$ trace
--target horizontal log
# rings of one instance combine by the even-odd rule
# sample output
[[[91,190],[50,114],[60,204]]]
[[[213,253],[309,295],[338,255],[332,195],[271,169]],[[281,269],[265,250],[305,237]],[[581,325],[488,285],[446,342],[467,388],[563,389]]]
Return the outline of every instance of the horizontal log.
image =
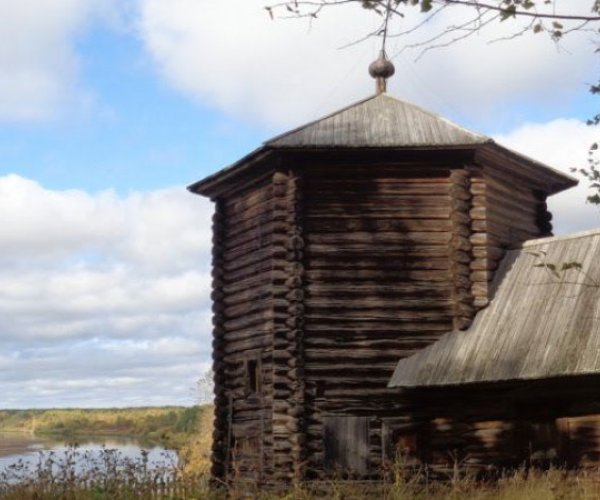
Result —
[[[394,212],[397,210],[403,210],[409,207],[416,210],[432,211],[449,208],[450,198],[448,195],[436,196],[391,196],[383,198],[379,196],[371,197],[366,193],[361,196],[353,197],[347,200],[337,197],[333,198],[329,197],[315,197],[307,196],[305,200],[305,205],[310,212],[351,213],[359,213],[359,211],[370,212]]]
[[[330,367],[338,362],[347,362],[352,359],[359,364],[364,364],[370,361],[377,360],[382,363],[392,363],[400,357],[404,357],[413,353],[417,350],[439,339],[439,335],[416,335],[412,338],[406,338],[396,344],[396,348],[384,349],[373,349],[369,347],[359,348],[338,346],[338,348],[317,348],[307,346],[304,351],[304,355],[307,363],[306,368],[307,371],[314,369],[317,362],[325,362],[330,363]]]
[[[415,270],[419,269],[424,270],[432,269],[441,270],[447,270],[450,264],[447,254],[439,258],[414,256],[409,258],[397,259],[391,259],[384,256],[380,257],[372,257],[363,254],[345,256],[344,259],[340,259],[338,255],[330,254],[326,254],[319,256],[312,255],[308,263],[308,267],[313,270],[323,269],[328,270],[336,269],[379,270],[389,269],[390,270]]]
[[[254,337],[266,335],[272,335],[273,327],[272,320],[267,320],[261,324],[255,325],[245,328],[240,328],[233,330],[229,330],[220,335],[220,339],[228,342],[231,341],[243,340]]]
[[[527,217],[522,214],[511,212],[497,212],[488,212],[488,223],[486,229],[487,231],[498,230],[504,232],[511,230],[514,231],[519,230],[528,233],[536,235],[540,233],[539,225],[536,221],[536,216]]]
[[[272,248],[263,248],[241,257],[229,254],[225,252],[222,256],[222,262],[221,267],[228,272],[237,270],[241,268],[245,268],[254,264],[265,261],[270,261],[274,256]]]
[[[259,277],[259,275],[266,276],[271,276],[273,274],[273,263],[272,258],[269,257],[255,263],[251,266],[243,266],[236,269],[227,269],[221,268],[222,278],[225,287],[225,285],[233,284],[246,279]]]
[[[377,363],[376,367],[371,364],[361,364],[353,363],[352,360],[341,359],[334,364],[326,363],[327,364],[310,363],[305,367],[306,380],[309,384],[313,381],[317,381],[327,377],[335,376],[342,372],[350,372],[357,376],[367,377],[373,373],[387,373],[391,374],[394,370],[397,364],[397,360],[392,360],[388,362]]]
[[[226,222],[222,223],[223,227],[222,233],[228,237],[232,237],[239,236],[245,233],[260,232],[271,232],[278,228],[281,222],[277,223],[273,221],[271,210],[265,212],[251,217],[247,217],[247,214],[237,214],[239,215],[229,217]],[[284,221],[283,225],[288,225]]]
[[[256,219],[260,219],[264,223],[275,220],[275,214],[273,208],[273,202],[269,202],[264,204],[255,206],[248,210],[239,212],[226,214],[223,223],[227,229],[236,227],[240,224],[244,224],[246,223],[253,224]],[[244,226],[240,226],[241,229]]]
[[[534,202],[539,200],[531,188],[525,187],[521,187],[516,183],[514,181],[511,174],[506,175],[499,172],[487,172],[485,176],[486,186],[486,193],[497,198],[508,198],[525,199]]]
[[[306,239],[309,246],[322,244],[325,245],[339,245],[344,247],[357,244],[364,245],[401,245],[406,244],[411,245],[416,243],[420,246],[435,245],[447,245],[452,238],[452,234],[446,231],[434,232],[355,232],[316,233],[308,234]]]
[[[367,167],[356,164],[349,166],[347,161],[340,159],[340,165],[336,166],[331,158],[326,162],[316,162],[311,160],[309,164],[302,165],[307,173],[303,180],[308,188],[316,183],[357,182],[364,187],[369,186],[379,186],[384,183],[398,184],[425,183],[439,183],[448,182],[451,171],[448,167],[448,160],[446,156],[439,164],[435,164],[431,161],[408,161],[400,163],[396,161],[383,162],[379,161],[375,163],[370,158]],[[373,173],[376,165],[376,175]]]
[[[306,183],[305,192],[310,193],[317,199],[322,196],[338,196],[343,199],[347,197],[368,195],[372,196],[399,195],[443,195],[448,193],[450,186],[447,177],[437,181],[421,182],[417,179],[409,179],[405,182],[400,179],[375,179],[371,177],[370,179],[355,179],[349,178],[316,180],[312,179]]]
[[[278,223],[268,223],[269,229],[262,227],[232,236],[228,234],[221,243],[220,247],[225,251],[235,251],[239,252],[249,248],[254,249],[268,246],[277,241],[277,237],[282,238],[278,235],[285,233],[289,230],[289,225],[280,222]],[[281,231],[273,231],[274,226]]]
[[[345,255],[353,256],[357,255],[367,255],[371,258],[376,257],[401,258],[426,257],[436,258],[448,256],[448,245],[428,246],[422,246],[416,243],[412,245],[409,241],[402,245],[376,245],[364,243],[324,244],[319,244],[313,243],[308,240],[305,253],[309,259],[328,256],[329,255],[335,254],[340,258]]]
[[[248,315],[242,318],[238,318],[224,321],[221,326],[228,332],[252,327],[261,328],[269,328],[272,323],[276,318],[275,312],[268,310],[261,313],[259,313]]]
[[[232,341],[228,342],[224,348],[224,352],[228,354],[245,351],[252,349],[271,347],[272,343],[272,339],[267,336],[257,336],[244,340]],[[244,376],[245,379],[245,373]]]
[[[427,310],[432,311],[445,310],[453,305],[453,299],[445,294],[440,297],[412,298],[405,298],[401,300],[394,297],[381,297],[372,292],[360,298],[312,298],[306,300],[305,305],[311,314],[315,314],[319,311],[333,311],[337,310],[344,314],[347,312],[350,314],[390,314],[390,310],[395,311],[399,314],[403,314],[404,310],[417,311]]]
[[[260,190],[244,198],[231,198],[223,210],[223,215],[228,219],[232,216],[244,213],[245,214],[254,214],[263,213],[271,209],[274,197],[272,191],[265,191],[261,192]]]
[[[288,235],[276,235],[278,234],[269,236],[264,244],[258,240],[232,248],[221,248],[219,257],[223,263],[242,261],[247,262],[250,256],[249,262],[254,262],[254,255],[263,251],[273,254],[277,248],[277,247],[284,248],[288,239]]]
[[[449,282],[425,282],[405,283],[401,282],[396,284],[382,283],[359,283],[351,282],[321,283],[310,283],[306,285],[305,289],[307,297],[313,298],[336,297],[353,297],[357,296],[361,298],[370,295],[380,297],[410,297],[416,294],[421,294],[437,296],[443,296],[450,292],[454,285]]]
[[[223,212],[226,216],[231,214],[243,212],[247,211],[255,207],[269,203],[274,198],[273,188],[271,184],[265,184],[262,186],[257,186],[246,193],[239,193],[235,196],[226,197],[222,207]]]
[[[260,285],[235,293],[225,294],[221,300],[224,305],[229,306],[234,306],[244,304],[248,302],[268,302],[271,297],[272,291],[269,283]]]
[[[520,198],[514,195],[501,195],[488,191],[485,196],[473,196],[473,204],[487,207],[493,212],[497,211],[509,213],[521,214],[521,216],[534,216],[540,211],[540,202],[532,196],[528,198]]]
[[[397,339],[404,336],[418,335],[422,332],[435,334],[440,332],[444,333],[451,329],[451,325],[447,320],[437,321],[430,320],[420,322],[400,321],[387,322],[385,321],[367,321],[337,322],[337,324],[332,321],[325,320],[321,323],[311,321],[309,316],[304,326],[305,339],[308,343],[308,338],[312,339],[325,338],[335,338],[339,337],[342,342],[347,336],[359,340],[368,340],[373,338],[386,339]]]
[[[414,281],[451,282],[453,275],[449,272],[441,272],[437,270],[413,270],[409,271],[386,269],[381,270],[365,269],[339,270],[341,269],[318,269],[314,270],[309,268],[305,272],[305,279],[307,283],[316,282],[347,282],[352,280],[358,284],[362,282],[368,282],[385,284],[386,281],[395,283],[399,280]]]
[[[382,219],[357,217],[340,219],[336,217],[331,218],[309,219],[304,225],[307,234],[312,234],[336,232],[368,232],[372,233],[385,232],[427,232],[450,231],[452,227],[450,220],[446,219],[398,219],[392,218]]]
[[[231,297],[232,297],[247,290],[256,290],[263,286],[268,286],[271,282],[271,273],[262,272],[264,273],[254,274],[243,279],[238,279],[230,283],[224,283],[221,287],[221,291]]]
[[[390,324],[399,323],[410,321],[430,321],[439,322],[451,319],[452,315],[448,307],[442,307],[438,309],[414,310],[399,309],[392,316],[388,310],[374,310],[346,311],[342,314],[334,309],[329,312],[320,309],[315,311],[308,309],[305,316],[305,321],[345,321],[349,320],[356,321],[384,321]]]
[[[288,302],[286,301],[283,303],[269,297],[261,300],[253,300],[230,306],[225,307],[223,311],[224,317],[229,320],[255,314],[259,314],[263,311],[269,311],[273,307],[288,307]]]

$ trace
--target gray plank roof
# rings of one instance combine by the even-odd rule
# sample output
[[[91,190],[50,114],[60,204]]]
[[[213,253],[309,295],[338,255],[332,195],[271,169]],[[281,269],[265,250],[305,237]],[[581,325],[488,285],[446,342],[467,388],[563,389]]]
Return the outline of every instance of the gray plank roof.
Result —
[[[442,117],[409,103],[397,99],[385,93],[381,93],[354,104],[325,117],[276,137],[266,142],[266,146],[281,148],[358,147],[374,147],[463,146],[480,144],[492,141],[488,137],[463,128]]]
[[[533,240],[524,244],[522,248],[508,252],[497,273],[494,285],[497,289],[495,296],[487,308],[479,312],[471,328],[466,331],[448,333],[435,343],[414,355],[399,362],[390,382],[389,387],[411,387],[440,386],[600,374],[600,229],[568,236]],[[555,265],[559,271],[563,264],[580,262],[582,270],[573,268],[555,275],[548,266]]]
[[[461,149],[501,156],[509,163],[513,162],[547,184],[546,189],[548,193],[555,193],[575,185],[577,181],[571,177],[519,153],[510,150],[496,143],[490,137],[467,130],[440,116],[386,94],[382,93],[370,97],[322,118],[266,141],[263,145],[231,165],[189,186],[189,191],[211,197],[227,186],[236,176],[248,170],[257,168],[281,151],[298,151],[303,152],[329,150],[352,150],[364,149],[400,151],[424,149],[428,150]]]

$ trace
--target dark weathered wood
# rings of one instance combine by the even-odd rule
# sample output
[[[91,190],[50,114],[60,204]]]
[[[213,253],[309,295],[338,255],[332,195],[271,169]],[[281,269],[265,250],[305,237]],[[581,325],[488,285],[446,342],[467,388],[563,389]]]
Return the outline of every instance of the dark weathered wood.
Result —
[[[215,401],[215,412],[212,451],[212,468],[211,473],[213,478],[223,481],[226,477],[229,457],[228,452],[230,447],[229,422],[231,418],[230,404],[224,405],[218,402],[227,399],[227,379],[223,359],[225,355],[225,343],[222,335],[223,331],[222,322],[215,319],[213,333],[213,362]],[[214,285],[222,276],[223,272],[222,265],[222,242],[225,236],[223,228],[225,223],[223,212],[223,203],[218,201],[215,205],[215,212],[213,216],[213,292],[219,291],[219,287]],[[218,299],[213,301],[213,309],[217,315],[223,308],[222,302]]]
[[[457,447],[466,451],[470,466],[483,468],[487,462],[506,460],[506,443],[518,433],[510,416],[474,402],[473,412],[487,417],[445,415],[445,407],[452,408],[451,399],[425,404],[386,387],[397,361],[415,354],[449,331],[468,328],[477,311],[493,298],[489,284],[507,250],[530,238],[549,234],[552,230],[543,186],[531,180],[531,172],[518,176],[519,182],[501,172],[493,172],[464,152],[404,152],[405,160],[399,162],[399,152],[290,152],[272,156],[253,184],[250,171],[242,174],[239,188],[223,189],[215,224],[215,253],[213,279],[216,410],[213,470],[218,479],[237,469],[240,479],[271,483],[290,483],[298,479],[326,479],[336,463],[363,478],[376,477],[384,467],[386,451],[400,445],[417,449],[410,462],[429,461],[437,471],[449,471],[448,452]],[[251,391],[248,369],[258,366],[261,374],[261,393]]]

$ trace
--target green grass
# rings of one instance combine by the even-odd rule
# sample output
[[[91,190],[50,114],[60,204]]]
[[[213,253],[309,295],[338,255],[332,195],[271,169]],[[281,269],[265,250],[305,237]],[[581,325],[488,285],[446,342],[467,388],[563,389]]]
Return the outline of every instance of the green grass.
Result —
[[[161,407],[102,409],[59,409],[37,410],[0,410],[0,431],[22,431],[40,435],[57,435],[68,438],[74,438],[80,436],[105,436],[114,435],[136,437],[159,443],[170,448],[179,449],[189,442],[198,431],[199,422],[205,413],[212,414],[212,406],[206,405],[189,407]]]

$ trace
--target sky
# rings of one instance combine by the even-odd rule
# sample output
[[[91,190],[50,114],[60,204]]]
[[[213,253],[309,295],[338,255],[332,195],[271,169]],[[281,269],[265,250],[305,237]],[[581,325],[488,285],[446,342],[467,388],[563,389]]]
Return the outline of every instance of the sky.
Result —
[[[270,137],[372,94],[375,87],[366,70],[380,48],[373,39],[341,49],[377,26],[377,16],[352,7],[326,12],[315,22],[269,19],[262,0],[0,0],[0,199],[0,408],[133,406],[196,403],[200,397],[195,383],[210,367],[211,335],[210,289],[211,203],[186,191],[185,186],[228,165]],[[423,41],[445,27],[435,19],[411,35],[391,38],[387,49],[397,69],[388,89],[391,94],[431,110],[561,170],[585,164],[587,149],[599,134],[584,121],[598,110],[598,101],[586,88],[598,78],[594,40],[589,32],[572,33],[558,46],[541,33],[499,42],[515,25],[496,25],[464,41],[424,53],[406,46]],[[557,235],[600,226],[598,209],[585,203],[586,186],[582,185],[550,201]],[[420,19],[412,11],[393,28],[399,33]],[[451,21],[458,23],[467,14],[459,9],[452,12]]]

